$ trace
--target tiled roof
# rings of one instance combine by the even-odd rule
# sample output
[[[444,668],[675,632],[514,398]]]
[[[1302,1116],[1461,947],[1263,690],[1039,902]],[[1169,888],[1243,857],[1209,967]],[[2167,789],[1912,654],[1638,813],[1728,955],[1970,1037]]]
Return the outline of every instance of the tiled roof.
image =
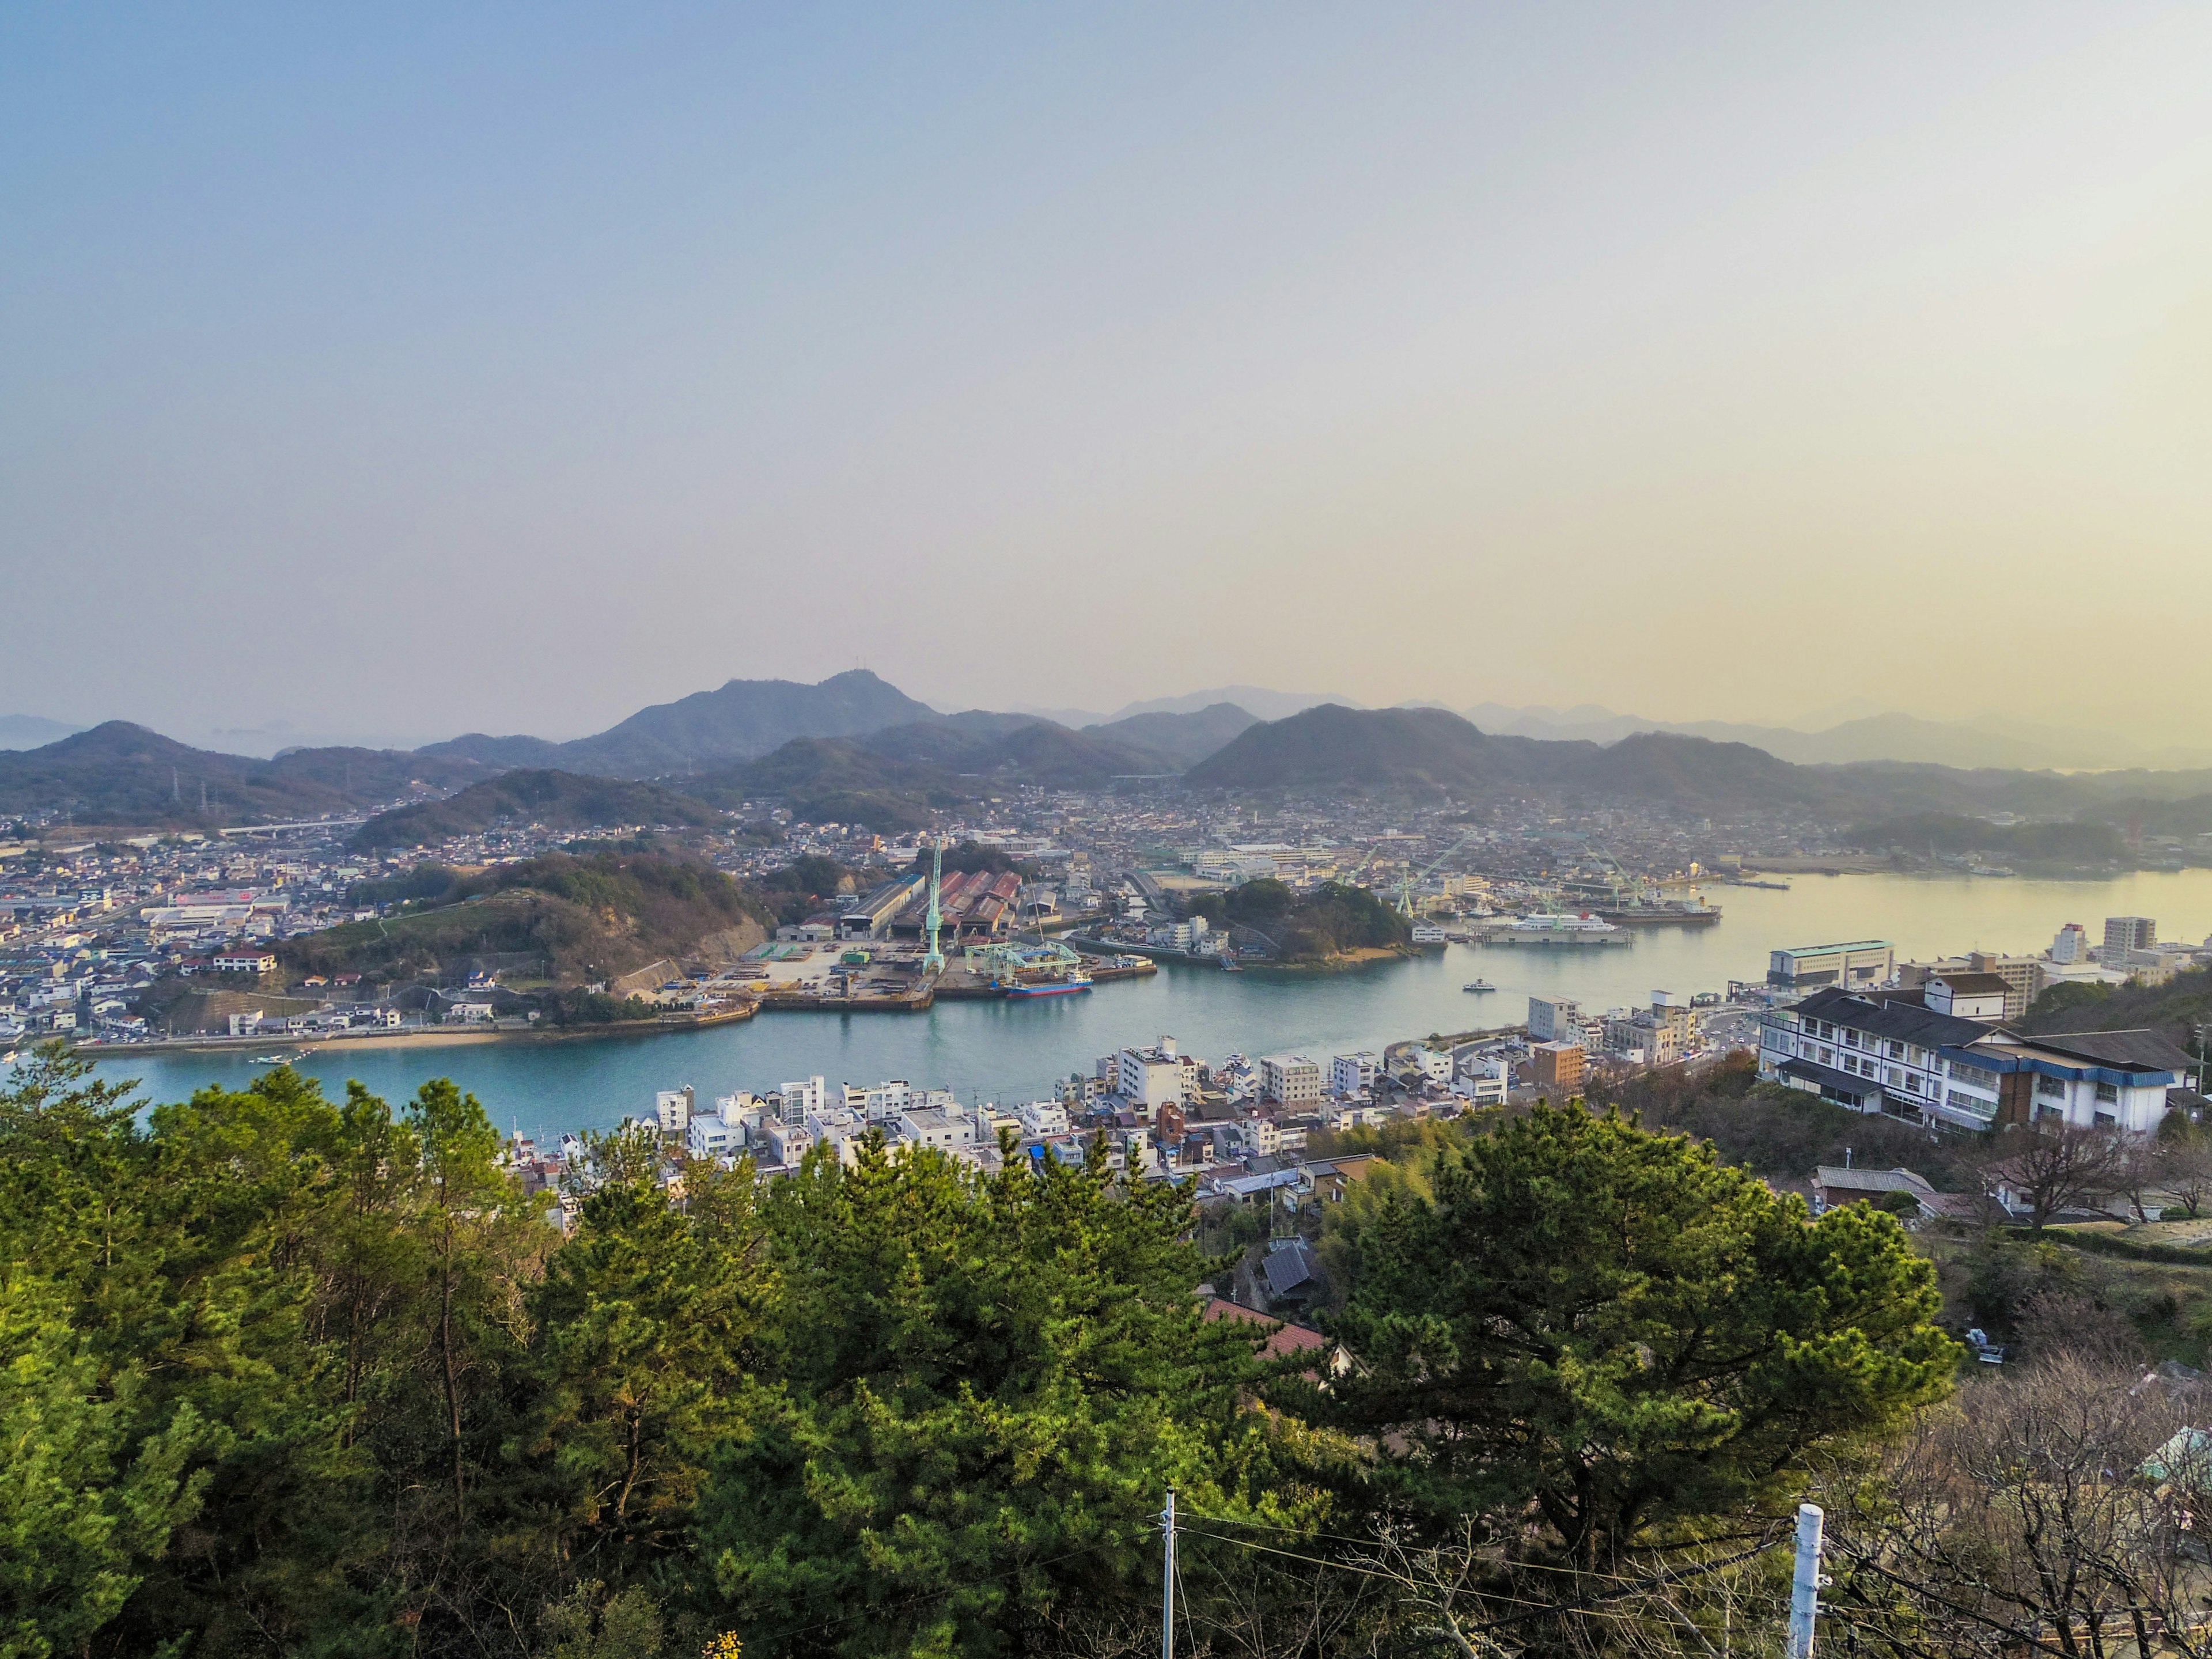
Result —
[[[1931,1048],[1969,1045],[1989,1036],[1989,1028],[1981,1022],[1942,1014],[1901,1002],[1878,1002],[1831,987],[1809,996],[1790,1011],[1802,1018],[1817,1018],[1887,1038],[1894,1038]]]
[[[2195,1066],[2194,1058],[2164,1036],[2148,1030],[2065,1033],[2042,1033],[2021,1037],[2022,1043],[2054,1054],[2124,1070],[2186,1073]]]

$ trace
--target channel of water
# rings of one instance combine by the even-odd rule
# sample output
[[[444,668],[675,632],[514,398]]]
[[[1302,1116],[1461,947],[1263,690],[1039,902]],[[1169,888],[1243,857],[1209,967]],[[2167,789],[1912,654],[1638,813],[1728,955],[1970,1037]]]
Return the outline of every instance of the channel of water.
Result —
[[[1687,994],[1763,976],[1772,948],[1860,939],[1889,939],[1905,958],[1966,951],[2041,950],[2064,922],[2081,921],[2096,939],[2107,915],[2154,916],[2163,939],[2199,939],[2212,933],[2212,868],[2086,882],[1880,875],[1791,877],[1789,892],[1717,886],[1705,895],[1723,907],[1723,921],[1708,929],[1642,929],[1633,949],[1575,951],[1454,945],[1437,955],[1317,978],[1288,979],[1174,965],[1146,980],[1103,985],[1087,994],[1024,1002],[957,1002],[914,1015],[763,1014],[750,1022],[690,1033],[586,1042],[320,1050],[297,1063],[337,1094],[353,1078],[397,1103],[428,1077],[449,1076],[478,1097],[499,1124],[544,1138],[648,1111],[656,1090],[691,1084],[701,1099],[820,1073],[834,1084],[900,1078],[972,1098],[1022,1101],[1121,1046],[1168,1033],[1200,1056],[1303,1050],[1321,1056],[1429,1034],[1513,1024],[1524,1017],[1529,994],[1565,994],[1595,1008],[1643,1003],[1655,988]],[[139,1078],[149,1100],[177,1099],[206,1085],[241,1085],[260,1068],[236,1054],[115,1057],[102,1063],[111,1075]],[[1468,994],[1461,987],[1480,975],[1497,984],[1495,994]]]

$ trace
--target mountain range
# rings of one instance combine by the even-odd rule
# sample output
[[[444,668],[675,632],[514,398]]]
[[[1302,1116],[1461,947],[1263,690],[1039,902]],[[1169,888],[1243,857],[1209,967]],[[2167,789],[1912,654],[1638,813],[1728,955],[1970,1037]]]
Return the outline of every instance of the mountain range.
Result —
[[[2212,774],[2142,769],[2076,773],[1902,762],[1866,754],[1931,732],[1953,743],[1966,728],[1887,714],[1847,719],[1820,732],[1714,726],[1693,732],[1659,731],[1599,708],[1492,710],[1488,725],[1433,706],[1370,709],[1273,692],[1271,707],[1299,706],[1272,720],[1208,692],[1075,726],[1031,713],[939,713],[864,670],[820,682],[739,681],[640,712],[604,732],[572,742],[474,733],[410,751],[335,747],[289,750],[268,761],[195,749],[129,722],[112,722],[28,750],[0,752],[0,813],[64,814],[76,823],[123,825],[226,823],[329,816],[454,795],[379,832],[411,842],[517,817],[550,822],[687,822],[698,809],[779,797],[807,817],[911,829],[946,807],[1024,785],[1090,790],[1140,789],[1177,776],[1190,787],[1229,789],[1402,788],[1703,805],[1716,810],[1796,807],[1871,818],[1929,812],[2103,817],[2119,823],[2195,823]],[[623,805],[600,787],[608,780],[659,782],[667,798],[636,795]],[[2029,740],[1975,726],[1976,741]],[[1759,744],[1723,735],[1755,732]]]
[[[1719,721],[1670,722],[1619,714],[1589,704],[1563,710],[1485,703],[1460,712],[1485,731],[1553,740],[1615,741],[1636,732],[1656,731],[1751,744],[1784,760],[1810,765],[1892,762],[1973,769],[2089,770],[2212,767],[2212,744],[2148,747],[2109,732],[2051,726],[1993,714],[1940,721],[1892,712],[1863,714],[1809,729]]]

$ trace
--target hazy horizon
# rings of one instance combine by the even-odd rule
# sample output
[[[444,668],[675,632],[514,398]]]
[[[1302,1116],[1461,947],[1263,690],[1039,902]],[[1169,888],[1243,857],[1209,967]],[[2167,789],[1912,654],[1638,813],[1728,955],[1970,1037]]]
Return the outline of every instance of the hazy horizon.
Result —
[[[1364,702],[1601,707],[1654,720],[1786,726],[1832,705],[2128,731],[2148,744],[2204,742],[2212,618],[2212,130],[2202,90],[2212,12],[2147,5],[1808,9],[873,10],[771,15],[647,5],[620,9],[11,12],[0,23],[0,714],[137,720],[193,742],[269,730],[426,741],[472,729],[570,738],[732,678],[813,680],[860,665],[937,707],[1117,708],[1214,684],[1327,687]]]

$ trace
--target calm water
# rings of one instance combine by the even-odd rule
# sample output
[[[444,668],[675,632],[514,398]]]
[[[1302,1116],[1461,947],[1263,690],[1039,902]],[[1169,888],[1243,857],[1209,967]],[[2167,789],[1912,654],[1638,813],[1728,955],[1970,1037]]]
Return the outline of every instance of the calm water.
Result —
[[[764,1014],[746,1024],[694,1033],[586,1043],[315,1053],[299,1066],[337,1091],[352,1077],[397,1103],[428,1076],[449,1075],[478,1096],[498,1121],[542,1136],[649,1110],[654,1091],[690,1083],[701,1098],[819,1073],[834,1084],[896,1078],[956,1091],[963,1098],[1027,1099],[1115,1048],[1166,1033],[1203,1057],[1302,1048],[1322,1055],[1428,1034],[1518,1022],[1530,994],[1567,994],[1596,1008],[1642,1002],[1655,988],[1686,994],[1763,975],[1771,948],[1859,939],[1889,939],[1904,957],[2042,949],[2064,922],[2081,921],[2096,939],[2107,915],[2154,916],[2163,939],[2199,939],[2212,931],[2212,869],[2084,883],[1888,876],[1794,877],[1789,893],[1720,887],[1708,893],[1726,912],[1713,928],[1644,932],[1632,949],[1572,952],[1454,946],[1438,956],[1298,982],[1174,966],[1146,981],[1105,985],[1085,995],[1023,1004],[955,1002],[921,1015]],[[235,1054],[112,1060],[112,1073],[141,1077],[151,1098],[177,1098],[207,1083],[240,1084],[260,1069]],[[1499,988],[1479,997],[1460,988],[1480,975]]]

